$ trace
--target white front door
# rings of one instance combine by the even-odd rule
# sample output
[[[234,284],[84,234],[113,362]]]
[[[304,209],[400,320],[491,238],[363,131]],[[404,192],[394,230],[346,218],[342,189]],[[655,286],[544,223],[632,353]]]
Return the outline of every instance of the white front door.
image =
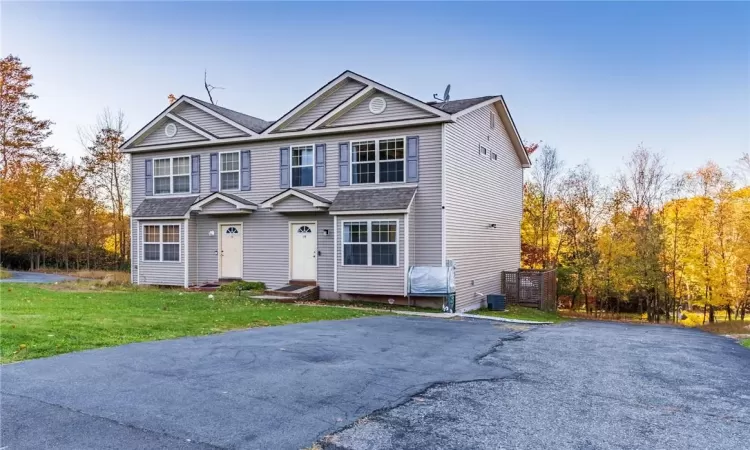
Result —
[[[312,222],[299,223],[295,222],[290,224],[291,242],[291,247],[290,251],[291,279],[298,280],[317,280],[317,242],[316,223]]]
[[[242,278],[242,255],[243,249],[242,224],[220,224],[220,237],[219,266],[220,278]]]

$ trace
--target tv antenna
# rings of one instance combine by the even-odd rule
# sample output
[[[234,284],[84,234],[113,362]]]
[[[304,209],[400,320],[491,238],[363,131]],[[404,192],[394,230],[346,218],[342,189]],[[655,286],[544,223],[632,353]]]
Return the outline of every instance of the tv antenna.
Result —
[[[433,98],[443,103],[448,102],[450,98],[450,92],[451,86],[452,85],[448,84],[444,92],[443,97],[442,99],[437,96],[437,94],[433,94]]]

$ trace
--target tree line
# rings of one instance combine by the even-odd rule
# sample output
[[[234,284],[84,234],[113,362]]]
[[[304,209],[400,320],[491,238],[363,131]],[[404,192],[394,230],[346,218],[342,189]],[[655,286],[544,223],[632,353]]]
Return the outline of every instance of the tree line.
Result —
[[[717,311],[724,311],[726,319],[743,320],[750,307],[750,156],[741,154],[734,167],[723,168],[710,161],[693,171],[680,174],[668,173],[663,155],[641,146],[636,148],[613,179],[604,182],[587,163],[567,168],[553,146],[536,144],[528,147],[534,157],[533,166],[524,185],[524,206],[522,224],[522,265],[527,268],[556,270],[558,278],[558,301],[564,308],[583,309],[590,314],[632,312],[645,314],[650,322],[677,321],[681,307],[702,311],[704,321],[715,322]]]
[[[52,121],[38,118],[31,111],[30,102],[38,97],[31,91],[33,78],[30,68],[24,65],[18,57],[10,55],[0,60],[0,261],[5,267],[36,270],[41,268],[76,269],[126,269],[130,261],[130,230],[127,212],[130,179],[128,159],[118,149],[124,138],[124,118],[122,113],[112,113],[106,110],[96,119],[94,125],[79,129],[79,137],[86,154],[78,161],[66,158],[60,150],[44,144],[51,135]]]

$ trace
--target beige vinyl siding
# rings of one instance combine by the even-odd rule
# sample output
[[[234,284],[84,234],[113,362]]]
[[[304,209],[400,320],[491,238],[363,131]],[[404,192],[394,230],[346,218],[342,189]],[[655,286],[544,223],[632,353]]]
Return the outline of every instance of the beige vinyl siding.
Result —
[[[315,139],[305,138],[230,145],[205,149],[176,150],[131,154],[132,180],[132,211],[136,210],[145,197],[145,159],[152,158],[201,154],[200,194],[185,194],[204,197],[210,194],[210,153],[237,150],[251,150],[251,191],[232,191],[233,194],[258,204],[282,191],[279,185],[279,148],[291,145],[318,143],[326,143],[326,187],[302,187],[303,189],[333,201],[339,189],[368,188],[361,185],[354,187],[338,187],[338,143],[348,141],[408,136],[420,136],[419,185],[411,210],[413,222],[410,226],[410,245],[413,249],[410,265],[441,266],[441,230],[442,226],[441,207],[441,125],[426,126],[331,135]],[[196,227],[196,252],[190,251],[190,258],[199,258],[195,272],[196,282],[216,281],[218,277],[217,249],[216,238],[208,236],[210,230],[216,231],[216,221],[227,222],[240,219],[244,225],[244,279],[264,281],[271,287],[278,287],[288,280],[288,221],[317,217],[319,238],[318,245],[323,253],[319,262],[319,283],[322,289],[333,291],[333,219],[326,211],[318,214],[310,213],[281,214],[275,207],[272,211],[258,211],[242,216],[224,216],[194,215],[189,227]],[[323,223],[328,223],[329,236],[322,236]],[[324,242],[330,242],[328,250],[321,248]],[[339,274],[339,282],[345,281],[345,274]],[[395,183],[391,186],[403,186],[403,183]],[[375,188],[387,185],[370,185]],[[403,280],[403,268],[399,280]],[[179,283],[184,279],[180,274]]]
[[[347,294],[362,294],[404,296],[404,262],[404,215],[367,215],[365,216],[338,216],[338,236],[339,242],[337,260],[338,293]],[[385,221],[390,220],[398,222],[398,266],[348,266],[342,264],[343,254],[343,223],[353,221],[363,221],[370,220]],[[368,229],[368,233],[372,231]]]
[[[349,79],[342,82],[339,87],[333,90],[323,97],[318,99],[290,123],[282,128],[283,131],[291,131],[304,129],[364,88],[364,85],[354,80]]]
[[[211,201],[207,204],[201,207],[200,214],[205,215],[216,214],[237,213],[237,207],[233,204],[217,198],[217,199]]]
[[[247,136],[246,133],[227,123],[187,103],[182,103],[172,112],[194,125],[220,138],[236,137],[241,136]]]
[[[276,203],[273,208],[273,211],[278,212],[298,212],[305,211],[309,212],[315,208],[310,202],[294,196],[290,196],[280,202]]]
[[[520,263],[520,226],[522,211],[523,174],[521,164],[514,150],[507,132],[500,121],[496,121],[495,129],[490,129],[490,112],[497,114],[493,106],[487,106],[459,118],[455,124],[445,124],[446,194],[446,220],[447,258],[456,261],[457,311],[478,308],[484,299],[474,293],[491,294],[500,292],[500,273],[504,270],[516,270]],[[487,155],[479,155],[479,144],[487,148]],[[491,152],[498,153],[498,161],[491,160]],[[493,223],[498,227],[493,229],[488,226]]]
[[[166,119],[153,131],[138,142],[137,147],[147,146],[151,145],[170,144],[185,142],[192,142],[196,141],[207,140],[205,137],[174,121]],[[165,128],[170,123],[176,124],[177,132],[173,137],[168,137],[165,133]]]
[[[392,121],[436,117],[422,109],[378,91],[365,97],[360,102],[334,120],[326,124],[327,127],[334,127]],[[386,101],[386,108],[381,114],[373,114],[369,109],[370,100],[376,96],[383,97]]]
[[[183,286],[185,277],[185,233],[183,220],[140,220],[137,232],[138,240],[138,251],[139,283],[145,285],[166,285]],[[180,225],[180,262],[164,261],[142,261],[143,225],[157,225],[155,224]]]

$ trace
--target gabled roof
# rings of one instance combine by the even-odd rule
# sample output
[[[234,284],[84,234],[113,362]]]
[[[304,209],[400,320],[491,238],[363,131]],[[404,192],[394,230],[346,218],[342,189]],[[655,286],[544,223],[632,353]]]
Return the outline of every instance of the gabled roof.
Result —
[[[387,213],[404,213],[409,208],[417,190],[417,187],[384,188],[346,189],[340,190],[329,209],[330,214],[349,214],[373,212]]]
[[[213,192],[199,201],[190,206],[190,211],[200,211],[202,207],[215,200],[220,199],[235,206],[239,210],[256,210],[257,206],[255,203],[233,194],[222,192]]]
[[[256,133],[260,133],[271,125],[274,122],[269,122],[262,119],[245,114],[198,99],[187,95],[186,98],[190,99],[219,114],[251,130]]]
[[[320,89],[286,113],[272,125],[261,134],[266,135],[278,131],[282,126],[331,90],[336,88],[342,82],[347,79],[351,79],[359,82],[367,86],[351,97],[344,103],[323,116],[325,119],[318,120],[308,127],[308,130],[313,130],[324,123],[334,115],[342,110],[348,105],[355,104],[358,100],[376,90],[383,92],[409,104],[422,109],[438,118],[450,119],[450,114],[412,97],[382,84],[351,71],[347,70],[329,82]]]
[[[278,202],[292,196],[302,199],[311,203],[311,206],[325,208],[329,207],[332,202],[325,198],[305,190],[294,188],[289,188],[261,202],[261,208],[272,208]]]
[[[184,216],[189,212],[192,205],[198,198],[198,196],[188,196],[184,197],[146,198],[139,206],[131,217],[138,218],[153,218],[176,217]]]

